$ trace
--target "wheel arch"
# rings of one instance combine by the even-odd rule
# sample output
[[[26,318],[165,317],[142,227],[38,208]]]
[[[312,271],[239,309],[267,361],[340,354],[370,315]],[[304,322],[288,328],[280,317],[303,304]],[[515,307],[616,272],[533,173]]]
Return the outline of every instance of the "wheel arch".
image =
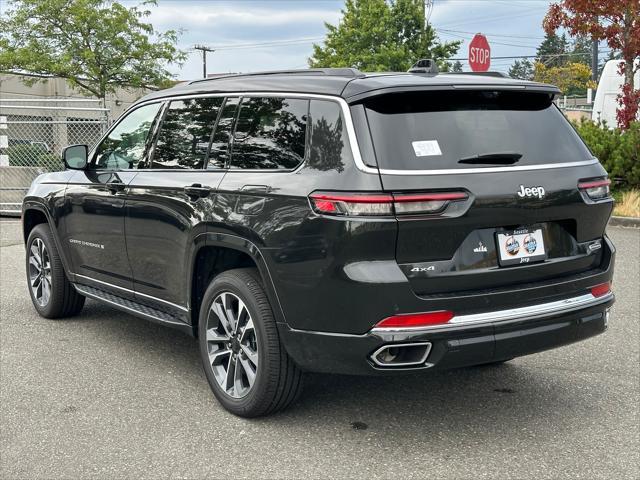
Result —
[[[43,224],[47,224],[51,230],[54,241],[62,262],[65,273],[70,280],[73,281],[71,272],[69,268],[69,264],[66,250],[62,248],[61,242],[57,234],[58,230],[46,206],[33,200],[23,202],[22,215],[22,223],[23,237],[25,245],[32,230],[38,225]]]
[[[208,232],[198,236],[193,250],[189,272],[189,297],[192,327],[197,335],[197,326],[201,302],[205,290],[216,275],[235,268],[256,268],[270,303],[277,323],[286,323],[284,315],[269,268],[259,247],[249,240],[236,235]]]

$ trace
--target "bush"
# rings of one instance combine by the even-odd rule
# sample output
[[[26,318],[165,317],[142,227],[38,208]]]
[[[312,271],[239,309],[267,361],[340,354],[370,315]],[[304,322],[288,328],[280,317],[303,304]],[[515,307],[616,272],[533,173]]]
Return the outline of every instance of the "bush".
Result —
[[[611,178],[629,187],[640,187],[640,121],[632,122],[628,130],[622,132],[619,128],[610,129],[604,124],[600,125],[588,120],[583,119],[580,123],[574,124],[578,132],[593,153],[600,161],[609,174]]]
[[[9,147],[6,152],[9,158],[9,166],[37,167],[47,171],[55,171],[64,169],[61,158],[49,152],[40,145],[22,144]]]

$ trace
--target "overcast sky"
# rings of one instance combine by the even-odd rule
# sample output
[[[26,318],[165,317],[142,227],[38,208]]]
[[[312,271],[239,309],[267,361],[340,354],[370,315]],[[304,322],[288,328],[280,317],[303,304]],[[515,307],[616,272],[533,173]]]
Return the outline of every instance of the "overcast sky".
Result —
[[[151,23],[159,30],[182,28],[184,32],[180,41],[180,47],[188,51],[197,43],[220,49],[208,56],[208,73],[252,71],[270,69],[306,68],[313,42],[321,42],[326,32],[324,22],[335,24],[339,21],[344,2],[340,0],[159,0],[159,7],[152,7]],[[465,40],[457,57],[468,57],[468,42],[476,31],[486,33],[492,48],[492,57],[534,54],[544,34],[540,26],[550,0],[436,0],[430,19],[442,40]],[[193,79],[202,76],[201,53],[193,51],[182,68],[172,68],[180,79]],[[513,60],[494,60],[490,70],[506,71]],[[469,66],[464,61],[465,71]]]

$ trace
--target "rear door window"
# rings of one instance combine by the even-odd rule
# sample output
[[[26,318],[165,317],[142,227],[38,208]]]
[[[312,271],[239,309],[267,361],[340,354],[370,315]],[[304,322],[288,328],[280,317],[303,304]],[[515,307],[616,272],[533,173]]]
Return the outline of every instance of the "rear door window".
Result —
[[[171,169],[200,169],[204,166],[213,130],[223,99],[215,98],[196,98],[185,100],[177,100],[170,103],[160,127],[153,156],[152,168]]]
[[[272,97],[252,97],[243,99],[240,109],[234,137],[231,168],[244,169],[292,169],[301,164],[305,157],[306,136],[309,101],[304,99],[295,99]]]
[[[475,91],[437,91],[388,94],[370,99],[365,106],[379,167],[383,169],[408,170],[430,170],[549,164],[589,160],[593,156],[561,112],[553,105],[551,96],[545,93],[537,93],[506,91]]]

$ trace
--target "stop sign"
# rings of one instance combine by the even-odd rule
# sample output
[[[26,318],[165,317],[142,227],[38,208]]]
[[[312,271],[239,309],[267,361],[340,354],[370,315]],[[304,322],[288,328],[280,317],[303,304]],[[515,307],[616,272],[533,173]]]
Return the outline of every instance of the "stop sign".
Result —
[[[484,72],[488,70],[490,66],[490,46],[485,36],[481,34],[476,34],[469,45],[469,64],[473,72]]]

